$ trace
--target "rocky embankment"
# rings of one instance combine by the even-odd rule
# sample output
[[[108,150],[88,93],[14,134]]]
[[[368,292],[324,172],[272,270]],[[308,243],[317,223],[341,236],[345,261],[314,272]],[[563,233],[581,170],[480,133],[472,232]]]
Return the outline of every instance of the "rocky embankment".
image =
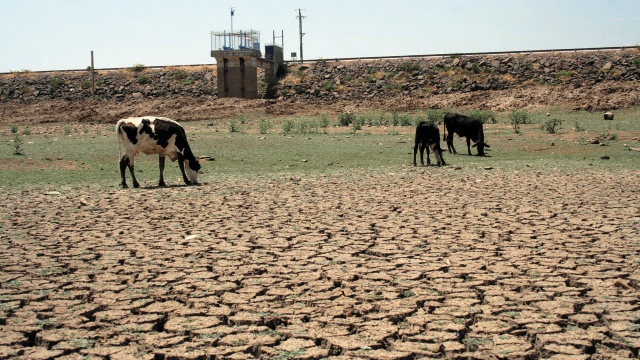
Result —
[[[409,111],[430,108],[476,108],[500,111],[537,106],[559,106],[594,111],[624,108],[640,104],[640,50],[630,49],[620,51],[448,57],[365,61],[320,62],[305,64],[290,64],[286,75],[269,87],[260,75],[260,100],[218,99],[215,66],[150,69],[128,69],[113,71],[96,70],[95,96],[92,101],[91,71],[44,73],[22,72],[0,75],[0,122],[47,121],[83,121],[96,122],[111,121],[119,117],[153,112],[186,120],[197,120],[236,116],[247,111],[259,111],[274,115],[300,115],[349,111],[392,110]]]

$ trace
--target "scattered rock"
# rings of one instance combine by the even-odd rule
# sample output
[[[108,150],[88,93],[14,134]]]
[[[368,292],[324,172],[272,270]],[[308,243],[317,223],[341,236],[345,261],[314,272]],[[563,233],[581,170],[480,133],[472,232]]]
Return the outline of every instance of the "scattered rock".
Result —
[[[611,157],[604,155],[606,156],[601,156],[600,159],[605,160],[609,160],[610,158]]]
[[[614,114],[611,112],[606,112],[602,115],[604,115],[604,120],[613,120],[614,118]]]
[[[588,142],[591,144],[599,144],[600,142],[598,138],[591,138],[593,139],[589,139]]]
[[[615,280],[614,285],[616,287],[622,288],[625,289],[630,289],[631,287],[628,283],[623,280],[619,278]]]
[[[491,170],[494,168],[491,166],[486,166],[485,165],[484,170]]]

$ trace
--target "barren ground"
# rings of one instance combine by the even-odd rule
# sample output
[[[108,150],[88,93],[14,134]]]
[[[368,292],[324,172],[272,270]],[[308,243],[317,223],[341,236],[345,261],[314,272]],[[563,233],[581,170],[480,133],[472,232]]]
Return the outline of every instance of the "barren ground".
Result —
[[[391,174],[308,177],[255,178],[250,181],[227,180],[202,186],[119,190],[63,189],[61,193],[11,192],[0,195],[5,214],[0,219],[0,334],[0,357],[91,359],[321,358],[333,355],[372,359],[447,358],[517,359],[526,358],[586,359],[638,358],[640,346],[640,236],[637,171],[563,173],[554,170],[465,174],[449,168],[428,168]],[[442,181],[434,185],[428,173],[436,172]]]

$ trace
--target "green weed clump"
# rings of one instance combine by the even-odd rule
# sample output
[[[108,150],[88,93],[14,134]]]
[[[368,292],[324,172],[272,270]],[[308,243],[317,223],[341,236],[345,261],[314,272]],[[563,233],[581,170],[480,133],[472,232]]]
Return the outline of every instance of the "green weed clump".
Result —
[[[12,142],[13,148],[13,154],[16,155],[24,155],[24,151],[23,147],[24,141],[21,136],[18,132],[17,132],[13,134],[13,144]]]
[[[141,72],[145,70],[145,66],[144,64],[136,63],[138,64],[134,64],[129,70],[133,72],[137,73]]]
[[[350,113],[344,113],[339,116],[339,121],[338,125],[341,126],[347,126],[351,125],[355,120],[356,122],[356,117],[354,114]]]
[[[494,116],[493,112],[489,111],[476,110],[473,110],[469,111],[468,116],[479,120],[484,124],[489,123],[495,124],[496,122],[495,116]]]
[[[557,127],[562,124],[562,121],[557,119],[550,119],[546,121],[544,121],[541,125],[541,129],[545,130],[547,133],[552,134],[556,134],[557,132],[556,127]]]
[[[269,130],[273,127],[273,124],[271,122],[265,121],[261,121],[258,125],[260,134],[267,134]]]
[[[520,125],[522,124],[526,124],[531,123],[531,118],[530,114],[526,111],[522,110],[513,110],[509,115],[509,117],[510,121],[513,126],[515,133],[520,133]]]
[[[152,80],[149,76],[145,75],[142,75],[137,78],[137,80],[138,84],[143,85],[149,84],[153,81]]]
[[[233,119],[229,121],[229,123],[228,128],[230,133],[240,132],[240,127],[236,120]]]

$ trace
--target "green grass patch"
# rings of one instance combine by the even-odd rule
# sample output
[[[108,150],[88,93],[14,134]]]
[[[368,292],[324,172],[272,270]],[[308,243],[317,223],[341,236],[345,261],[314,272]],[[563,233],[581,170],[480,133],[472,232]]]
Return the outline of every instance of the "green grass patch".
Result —
[[[203,163],[200,182],[213,183],[224,177],[249,179],[258,176],[279,176],[285,173],[312,176],[340,173],[387,173],[405,171],[412,168],[412,152],[415,121],[424,118],[439,118],[443,112],[396,113],[381,113],[353,114],[349,126],[330,126],[329,116],[285,118],[248,117],[240,119],[220,120],[215,127],[201,122],[183,123],[195,156],[209,156],[215,159]],[[444,154],[446,163],[462,167],[461,172],[482,172],[486,166],[508,171],[532,168],[554,170],[581,171],[586,168],[610,171],[627,169],[640,170],[640,153],[629,148],[640,148],[640,108],[617,110],[615,121],[603,121],[601,113],[548,109],[529,113],[531,123],[520,125],[520,133],[514,133],[508,113],[494,113],[497,123],[485,123],[485,137],[491,148],[487,157],[467,156],[465,140],[455,136],[454,144],[461,155]],[[31,127],[31,135],[22,136],[16,126],[7,125],[0,135],[0,187],[17,191],[33,188],[64,193],[72,186],[115,188],[119,186],[118,145],[113,125],[103,125],[100,131],[71,132],[71,125],[47,124]],[[158,179],[158,156],[140,154],[135,160],[136,175],[142,186],[156,186]],[[168,185],[182,184],[177,163],[166,161],[165,176]],[[556,128],[552,135],[540,126],[549,119],[557,119],[566,125]],[[586,140],[600,136],[606,139],[606,146],[592,145]],[[23,141],[18,149],[25,155],[16,155],[16,137]],[[363,129],[356,132],[352,121],[357,121]],[[580,130],[570,125],[580,123]],[[132,182],[127,170],[127,182]],[[239,131],[240,123],[245,130]]]

